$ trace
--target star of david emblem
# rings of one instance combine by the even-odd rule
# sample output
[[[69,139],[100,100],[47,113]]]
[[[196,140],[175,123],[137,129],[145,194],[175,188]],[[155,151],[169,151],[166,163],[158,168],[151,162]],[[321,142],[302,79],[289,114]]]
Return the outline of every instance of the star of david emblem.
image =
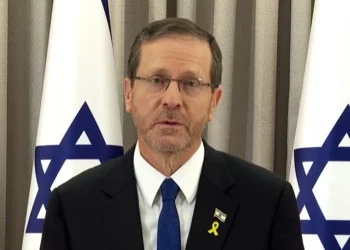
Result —
[[[77,159],[96,159],[101,162],[123,155],[123,149],[121,146],[107,145],[96,121],[91,111],[86,102],[85,102],[72,122],[59,145],[55,145],[37,146],[35,149],[35,158],[34,162],[35,168],[35,173],[38,186],[38,190],[29,217],[26,233],[41,233],[43,227],[44,219],[38,218],[40,210],[43,205],[47,208],[48,201],[51,194],[51,187],[66,160]],[[76,143],[84,131],[91,143],[90,145],[77,145]],[[45,173],[42,164],[42,160],[51,160]]]
[[[294,151],[295,167],[296,175],[300,191],[297,198],[299,214],[305,206],[311,220],[301,220],[302,234],[313,234],[318,236],[325,250],[350,250],[350,242],[349,240],[341,247],[338,242],[336,236],[350,235],[350,220],[331,220],[327,219],[321,207],[314,194],[313,189],[316,183],[320,177],[326,166],[330,162],[345,162],[350,169],[350,147],[340,146],[343,138],[350,136],[350,105],[347,106],[332,129],[321,147],[305,148],[299,148]],[[303,162],[313,162],[310,169],[307,173],[303,166]],[[350,195],[342,199],[350,199]],[[340,204],[328,204],[335,206]],[[332,195],[337,195],[333,193]]]

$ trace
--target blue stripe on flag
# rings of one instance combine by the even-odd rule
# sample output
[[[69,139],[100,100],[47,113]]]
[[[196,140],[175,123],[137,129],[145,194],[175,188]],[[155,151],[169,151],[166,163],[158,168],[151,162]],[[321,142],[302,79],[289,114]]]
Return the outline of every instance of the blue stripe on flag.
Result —
[[[101,0],[102,4],[104,8],[105,13],[109,28],[110,32],[111,35],[110,17],[109,12],[109,7],[108,0]]]

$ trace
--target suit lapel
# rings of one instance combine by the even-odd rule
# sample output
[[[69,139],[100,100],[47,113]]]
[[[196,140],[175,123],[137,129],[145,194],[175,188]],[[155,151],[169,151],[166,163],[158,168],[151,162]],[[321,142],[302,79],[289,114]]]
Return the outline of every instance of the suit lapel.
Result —
[[[108,238],[110,249],[118,249],[143,250],[143,242],[140,215],[138,204],[138,198],[136,186],[136,180],[134,175],[133,158],[134,148],[127,152],[127,154],[120,158],[120,159],[106,181],[103,190],[104,194],[109,198],[106,203],[101,206],[100,211],[100,216],[102,220],[104,230]]]
[[[225,162],[220,154],[205,143],[204,142],[206,152],[198,188],[196,203],[189,235],[186,248],[187,250],[208,249],[222,249],[224,243],[234,218],[238,204],[237,200],[231,192],[234,187],[234,181],[228,170]]]

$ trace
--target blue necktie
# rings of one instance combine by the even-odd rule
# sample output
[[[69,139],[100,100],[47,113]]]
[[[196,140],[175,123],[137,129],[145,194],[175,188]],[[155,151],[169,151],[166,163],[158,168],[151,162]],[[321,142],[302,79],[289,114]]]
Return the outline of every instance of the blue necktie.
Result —
[[[181,246],[180,225],[178,213],[176,208],[175,201],[177,195],[179,191],[179,188],[175,182],[171,179],[166,179],[161,186],[161,193],[163,202],[163,206],[159,217],[158,226],[157,246],[157,250],[181,250]]]

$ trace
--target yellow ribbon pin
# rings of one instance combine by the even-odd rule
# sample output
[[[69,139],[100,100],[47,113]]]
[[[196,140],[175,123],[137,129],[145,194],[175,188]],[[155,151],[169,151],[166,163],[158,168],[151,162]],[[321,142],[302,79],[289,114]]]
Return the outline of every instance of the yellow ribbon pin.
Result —
[[[218,236],[218,234],[217,230],[219,226],[219,223],[216,221],[214,221],[212,225],[212,228],[209,230],[208,231],[209,235],[210,234],[214,233],[215,236]]]

